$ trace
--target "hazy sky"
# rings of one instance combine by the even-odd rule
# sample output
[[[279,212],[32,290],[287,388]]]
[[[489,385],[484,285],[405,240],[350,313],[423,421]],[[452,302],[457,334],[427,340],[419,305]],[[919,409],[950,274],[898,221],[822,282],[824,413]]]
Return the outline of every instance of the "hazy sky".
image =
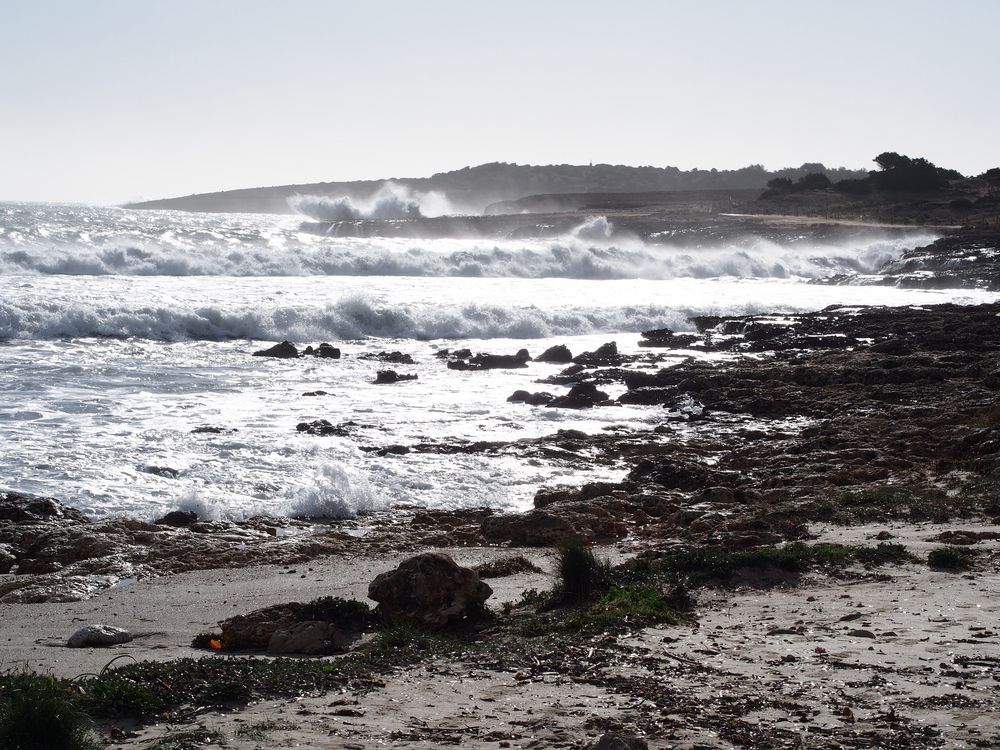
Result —
[[[1000,63],[997,58],[1000,0],[724,1],[508,1],[169,0],[0,0],[0,199],[114,202],[249,186],[330,180],[423,175],[493,160],[526,163],[598,162],[731,168],[757,162],[771,168],[812,162],[868,168],[873,155],[886,150],[925,156],[940,165],[975,174],[1000,163]]]

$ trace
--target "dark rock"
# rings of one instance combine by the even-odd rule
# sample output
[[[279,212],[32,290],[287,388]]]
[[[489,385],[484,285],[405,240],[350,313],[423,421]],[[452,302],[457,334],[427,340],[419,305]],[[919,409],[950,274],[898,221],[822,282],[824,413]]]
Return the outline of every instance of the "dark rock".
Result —
[[[87,517],[81,512],[63,505],[53,498],[47,498],[8,491],[0,491],[0,521],[10,521],[18,524],[33,523],[41,523],[53,521],[62,521],[70,523],[88,523]]]
[[[297,358],[299,355],[297,348],[291,343],[286,340],[267,349],[254,352],[252,356],[280,358]]]
[[[592,352],[585,352],[575,357],[572,361],[577,364],[592,366],[611,366],[621,364],[621,358],[619,354],[616,342],[607,342]]]
[[[302,394],[305,397],[316,397],[330,395],[328,392],[321,390],[306,392]]]
[[[377,372],[375,384],[392,384],[405,381],[409,381],[418,379],[417,374],[400,374],[392,370],[381,370]]]
[[[668,328],[660,329],[642,332],[642,338],[638,345],[642,347],[650,347],[680,349],[689,348],[695,343],[700,341],[702,337],[691,334],[677,334]]]
[[[193,511],[176,510],[168,513],[154,522],[157,525],[161,525],[181,528],[190,526],[198,521],[198,514]]]
[[[402,364],[413,365],[415,362],[410,354],[397,351],[385,352],[361,354],[358,359],[373,360],[393,364]],[[448,357],[448,350],[444,349],[436,353],[435,356],[444,357]]]
[[[525,403],[535,406],[547,406],[556,398],[552,394],[545,392],[530,393],[524,390],[517,390],[512,395],[507,398],[507,401],[513,403]]]
[[[648,742],[633,735],[619,732],[607,732],[598,739],[593,745],[589,746],[590,750],[648,750]]]
[[[312,422],[304,422],[298,423],[296,427],[297,431],[313,435],[322,436],[347,436],[349,427],[354,426],[354,423],[349,422],[335,425],[325,419],[319,419]]]
[[[457,565],[451,557],[443,553],[430,552],[418,555],[403,561],[395,570],[383,573],[376,577],[369,586],[368,597],[379,603],[379,611],[390,621],[432,627],[441,627],[477,614],[493,591],[473,570]]]
[[[238,432],[238,428],[229,428],[218,426],[207,425],[203,426],[199,426],[191,431],[192,434],[221,434],[234,433]]]
[[[169,467],[151,465],[141,466],[141,471],[161,477],[173,479],[177,478],[180,474],[179,470]]]
[[[562,363],[568,363],[572,361],[572,355],[570,349],[566,346],[561,344],[555,345],[545,350],[541,355],[535,359],[539,362]]]
[[[341,349],[334,347],[328,343],[325,342],[320,344],[312,354],[312,356],[321,358],[338,359],[341,357]]]
[[[591,382],[583,382],[573,386],[568,394],[552,400],[548,405],[557,408],[566,408],[579,409],[608,404],[612,403],[605,392],[601,391]]]
[[[460,370],[474,370],[511,369],[527,367],[528,358],[526,350],[520,350],[516,355],[498,355],[486,353],[480,353],[470,358],[465,359],[461,358],[449,361],[447,365],[449,369]]]

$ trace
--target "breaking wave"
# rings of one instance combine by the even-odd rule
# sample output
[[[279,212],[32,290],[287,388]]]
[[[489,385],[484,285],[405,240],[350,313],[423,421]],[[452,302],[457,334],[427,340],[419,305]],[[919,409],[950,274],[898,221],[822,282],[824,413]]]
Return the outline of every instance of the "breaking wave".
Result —
[[[581,335],[605,331],[640,331],[669,325],[678,329],[690,328],[686,318],[692,311],[658,305],[544,310],[533,307],[514,307],[495,304],[440,305],[418,304],[379,305],[362,297],[350,296],[323,307],[276,307],[266,310],[226,310],[211,306],[190,310],[149,307],[100,306],[78,302],[65,306],[0,301],[0,340],[88,338],[139,338],[165,341],[254,339],[259,340],[281,340],[358,339],[368,337],[431,339],[448,338],[540,338],[563,335]]]
[[[193,246],[41,246],[13,249],[0,245],[0,274],[122,275],[131,276],[378,276],[612,279],[651,279],[735,277],[748,278],[820,278],[841,273],[876,273],[884,264],[900,257],[904,251],[933,238],[877,239],[846,245],[786,246],[755,237],[741,243],[701,249],[685,249],[649,244],[626,238],[602,242],[596,240],[608,227],[596,220],[570,236],[556,239],[492,242],[469,240],[335,239],[321,238],[269,247],[221,243]]]
[[[444,194],[438,191],[420,192],[392,182],[387,182],[366,200],[358,200],[348,196],[337,197],[309,195],[296,195],[288,199],[288,205],[295,212],[322,222],[333,222],[367,220],[400,220],[441,216],[456,213]]]

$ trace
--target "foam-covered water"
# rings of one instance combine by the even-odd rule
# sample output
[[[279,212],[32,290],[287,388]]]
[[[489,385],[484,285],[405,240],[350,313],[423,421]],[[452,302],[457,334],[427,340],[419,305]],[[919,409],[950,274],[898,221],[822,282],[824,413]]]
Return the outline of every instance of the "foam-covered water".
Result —
[[[882,262],[927,239],[872,239],[851,245],[779,247],[756,238],[695,253],[618,238],[599,219],[562,238],[509,241],[343,239],[300,232],[295,217],[191,214],[61,206],[0,205],[0,487],[54,495],[96,514],[125,513],[145,518],[176,507],[191,507],[219,517],[258,513],[347,515],[407,503],[436,507],[526,507],[539,484],[619,476],[623,467],[597,465],[588,470],[557,460],[501,456],[416,454],[376,456],[362,447],[453,440],[501,440],[540,436],[564,427],[594,432],[608,427],[658,424],[661,414],[653,408],[619,407],[575,412],[508,404],[505,397],[518,388],[544,390],[534,381],[561,369],[538,362],[523,370],[462,373],[448,370],[433,354],[441,346],[507,353],[526,346],[534,354],[556,342],[580,352],[615,339],[623,351],[637,351],[638,331],[666,326],[685,331],[690,314],[805,311],[836,303],[889,305],[984,301],[996,296],[972,291],[917,291],[874,286],[828,286],[803,283],[809,279],[850,270],[874,274]],[[343,359],[282,361],[250,357],[252,352],[282,338],[304,343],[335,342],[344,352]],[[420,375],[416,381],[385,387],[371,383],[381,364],[358,356],[385,350],[409,352],[417,364],[390,367]],[[296,432],[298,421],[357,422],[345,437],[314,437]],[[237,430],[218,434],[191,431],[206,424]]]

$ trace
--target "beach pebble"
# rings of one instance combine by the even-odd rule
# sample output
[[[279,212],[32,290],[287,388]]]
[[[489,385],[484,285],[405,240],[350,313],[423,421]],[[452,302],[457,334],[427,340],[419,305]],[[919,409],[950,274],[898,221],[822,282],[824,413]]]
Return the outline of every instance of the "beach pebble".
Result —
[[[88,625],[76,631],[67,641],[67,646],[71,648],[106,647],[129,642],[133,640],[132,634],[125,629],[98,624],[96,625]]]

